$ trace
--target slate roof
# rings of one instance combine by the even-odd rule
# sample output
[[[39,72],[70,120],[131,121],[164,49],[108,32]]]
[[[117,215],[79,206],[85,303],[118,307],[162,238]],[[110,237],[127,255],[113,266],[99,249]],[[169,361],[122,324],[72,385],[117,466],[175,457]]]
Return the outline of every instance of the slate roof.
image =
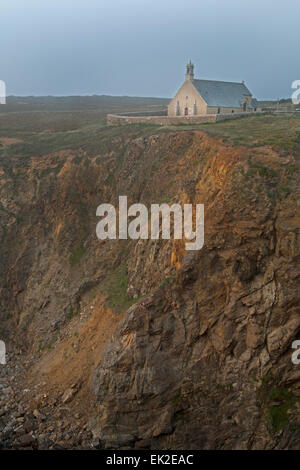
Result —
[[[245,95],[253,96],[244,83],[228,82],[221,81],[205,80],[195,79],[191,82],[197,90],[208,106],[221,107],[226,107],[235,108],[242,107],[245,100]],[[259,106],[258,104],[254,105],[249,104],[248,106],[251,108]]]

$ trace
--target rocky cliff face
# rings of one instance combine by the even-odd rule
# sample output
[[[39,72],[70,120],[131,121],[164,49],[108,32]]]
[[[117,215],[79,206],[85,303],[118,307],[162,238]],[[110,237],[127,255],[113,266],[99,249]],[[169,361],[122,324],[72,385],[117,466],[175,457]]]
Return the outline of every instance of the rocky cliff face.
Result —
[[[161,132],[157,134],[136,132],[106,138],[95,152],[65,150],[49,155],[1,162],[1,286],[1,314],[2,334],[12,352],[23,348],[17,364],[26,363],[26,371],[12,376],[14,401],[22,400],[22,416],[30,416],[38,447],[44,447],[46,433],[49,439],[48,446],[72,446],[66,436],[68,424],[71,420],[86,431],[80,442],[71,443],[76,446],[93,444],[101,448],[216,449],[300,448],[300,368],[292,363],[292,342],[300,335],[299,292],[299,210],[298,167],[292,154],[281,155],[268,147],[251,148],[230,146],[199,131]],[[118,195],[127,195],[130,203],[201,203],[205,204],[205,245],[200,251],[185,252],[184,240],[99,241],[96,237],[96,207],[103,202],[118,204]],[[8,405],[2,420],[12,419],[2,439],[8,445],[22,445],[15,429],[19,411]],[[59,433],[50,428],[59,420],[62,424]],[[72,403],[72,407],[61,417],[65,403]],[[32,391],[29,395],[22,392],[25,387]]]

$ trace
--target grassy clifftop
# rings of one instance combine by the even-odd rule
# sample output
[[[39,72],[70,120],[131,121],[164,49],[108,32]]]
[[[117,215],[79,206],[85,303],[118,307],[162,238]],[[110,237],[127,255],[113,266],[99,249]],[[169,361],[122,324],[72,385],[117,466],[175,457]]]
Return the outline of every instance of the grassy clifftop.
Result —
[[[97,152],[101,147],[101,141],[111,139],[118,135],[139,136],[146,136],[154,132],[160,133],[172,130],[202,130],[211,136],[220,137],[223,141],[235,145],[244,145],[254,147],[269,145],[275,150],[286,153],[291,153],[299,159],[300,153],[300,114],[274,115],[257,115],[235,120],[215,123],[173,126],[166,128],[149,124],[140,124],[116,127],[106,125],[105,117],[108,112],[144,110],[158,110],[167,104],[168,100],[158,99],[94,97],[75,97],[73,98],[40,98],[30,99],[26,106],[26,98],[21,102],[14,98],[10,104],[0,107],[0,157],[20,156],[24,158],[34,155],[41,155],[64,149],[72,149],[85,148],[90,152]]]

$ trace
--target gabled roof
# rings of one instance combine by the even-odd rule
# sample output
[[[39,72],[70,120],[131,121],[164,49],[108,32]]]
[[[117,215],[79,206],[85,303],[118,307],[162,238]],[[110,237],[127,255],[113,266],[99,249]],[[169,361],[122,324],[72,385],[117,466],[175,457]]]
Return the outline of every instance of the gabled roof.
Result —
[[[195,79],[191,81],[192,83],[203,99],[204,99],[208,106],[226,107],[235,108],[242,107],[245,100],[245,96],[248,95],[252,96],[251,92],[247,88],[244,83],[229,82],[208,80],[201,80]],[[248,104],[249,107],[254,107],[250,105],[252,104]]]

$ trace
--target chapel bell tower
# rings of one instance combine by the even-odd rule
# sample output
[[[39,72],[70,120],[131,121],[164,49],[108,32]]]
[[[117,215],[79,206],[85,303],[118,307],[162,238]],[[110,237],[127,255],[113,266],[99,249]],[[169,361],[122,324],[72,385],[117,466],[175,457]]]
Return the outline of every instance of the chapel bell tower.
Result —
[[[194,64],[192,64],[191,59],[190,61],[186,66],[186,74],[185,76],[186,80],[193,80],[194,78]]]

